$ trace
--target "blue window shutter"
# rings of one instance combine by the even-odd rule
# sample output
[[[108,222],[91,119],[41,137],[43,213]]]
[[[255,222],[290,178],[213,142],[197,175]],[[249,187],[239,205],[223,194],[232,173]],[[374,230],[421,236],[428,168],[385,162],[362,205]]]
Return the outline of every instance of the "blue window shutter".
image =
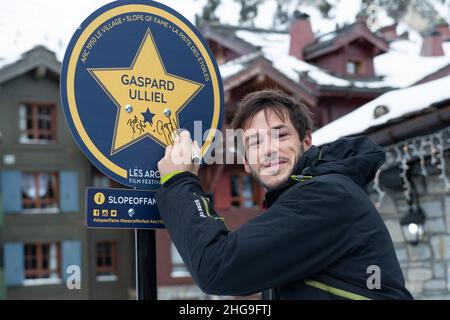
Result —
[[[2,173],[0,170],[0,228],[2,228],[4,223],[4,209],[3,202],[2,183]],[[3,251],[1,251],[0,254],[0,261],[4,262],[3,261]],[[3,269],[3,264],[1,262],[0,266],[0,269]],[[0,285],[1,286],[2,286],[2,281],[0,278]],[[2,292],[0,291],[0,300],[1,298],[1,293]],[[2,247],[0,243],[0,247],[2,250]],[[2,276],[0,273],[0,277]],[[0,289],[1,290],[1,287],[0,287]]]
[[[23,243],[19,242],[12,243],[4,243],[4,258],[5,278],[5,282],[6,286],[17,286],[22,285],[24,278],[24,247]]]
[[[79,241],[63,241],[62,244],[62,276],[65,281],[69,275],[69,274],[66,273],[67,267],[71,265],[76,265],[80,267],[80,269],[82,269],[81,262],[81,242]]]
[[[1,175],[1,188],[3,203],[3,208],[5,213],[20,213],[22,210],[21,184],[21,171],[3,171]]]
[[[78,183],[78,172],[72,171],[60,171],[60,203],[62,212],[78,212],[79,208]]]

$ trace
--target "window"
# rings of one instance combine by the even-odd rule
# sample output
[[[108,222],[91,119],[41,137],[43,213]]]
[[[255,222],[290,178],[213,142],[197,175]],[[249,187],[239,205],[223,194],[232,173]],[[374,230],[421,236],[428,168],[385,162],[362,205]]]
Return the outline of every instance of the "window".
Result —
[[[53,104],[48,104],[26,103],[19,106],[19,128],[20,132],[19,139],[20,143],[47,143],[55,140],[56,132],[56,106]]]
[[[113,281],[117,280],[117,243],[114,241],[103,241],[96,244],[96,273],[97,281]]]
[[[57,212],[59,200],[58,189],[58,175],[54,172],[45,173],[41,172],[23,172],[21,176],[21,186],[23,207],[25,213],[43,212],[43,211],[51,213],[53,212]]]
[[[111,180],[106,176],[99,173],[98,174],[96,173],[93,178],[93,187],[100,188],[110,188],[111,186]]]
[[[185,265],[178,251],[172,241],[171,244],[171,256],[172,268],[171,277],[177,278],[182,277],[188,277],[191,275],[190,274]]]
[[[105,175],[95,167],[92,167],[92,186],[98,188],[121,188],[121,185],[115,181],[111,179]]]
[[[389,113],[389,108],[385,105],[378,105],[374,110],[374,119],[376,119],[388,113]]]
[[[360,61],[355,61],[351,60],[347,62],[346,69],[348,75],[356,75],[362,73],[362,62]]]
[[[60,277],[61,263],[60,244],[57,242],[50,243],[24,243],[24,261],[25,279],[24,284],[40,284],[59,283],[61,276]]]
[[[231,189],[232,197],[231,202],[232,206],[237,207],[251,208],[257,206],[259,203],[260,194],[260,190],[258,185],[256,181],[251,176],[242,173],[230,175],[231,181]]]

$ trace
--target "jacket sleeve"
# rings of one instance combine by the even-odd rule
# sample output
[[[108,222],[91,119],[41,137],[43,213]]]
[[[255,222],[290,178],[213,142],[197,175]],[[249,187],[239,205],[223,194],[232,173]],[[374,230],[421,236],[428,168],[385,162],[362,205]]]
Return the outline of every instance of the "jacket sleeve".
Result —
[[[165,182],[155,195],[160,214],[173,241],[197,285],[206,293],[221,295],[249,295],[307,277],[327,267],[347,253],[351,245],[348,229],[349,219],[344,208],[346,198],[341,188],[326,185],[322,182],[313,180],[306,182],[301,187],[297,184],[284,193],[269,209],[231,233],[213,210],[201,188],[198,178],[194,174],[183,172]]]

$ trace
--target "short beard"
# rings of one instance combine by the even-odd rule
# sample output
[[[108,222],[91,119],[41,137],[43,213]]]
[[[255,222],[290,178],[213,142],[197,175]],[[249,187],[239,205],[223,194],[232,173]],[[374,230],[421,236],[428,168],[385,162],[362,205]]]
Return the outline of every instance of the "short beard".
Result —
[[[268,190],[271,189],[275,189],[281,186],[287,182],[292,174],[294,174],[298,164],[305,151],[303,145],[304,144],[301,144],[300,149],[300,151],[295,160],[294,166],[293,167],[290,173],[283,179],[275,185],[274,186],[270,186],[264,183],[261,178],[260,176],[255,170],[251,169],[251,173],[253,178],[256,179],[261,186]]]

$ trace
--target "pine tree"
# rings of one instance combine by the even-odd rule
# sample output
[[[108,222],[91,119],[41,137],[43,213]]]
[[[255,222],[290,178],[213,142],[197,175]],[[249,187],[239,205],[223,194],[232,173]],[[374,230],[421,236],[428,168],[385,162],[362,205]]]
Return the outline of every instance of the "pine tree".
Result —
[[[219,22],[219,18],[217,16],[215,10],[216,12],[217,7],[221,4],[221,0],[208,0],[205,6],[203,7],[201,15],[196,14],[195,19],[195,23],[197,27],[201,26],[202,24],[209,23]]]
[[[261,3],[265,0],[236,0],[241,6],[239,23],[244,26],[253,26],[254,24],[254,20],[258,13],[258,8]]]
[[[329,18],[329,16],[330,10],[334,7],[326,0],[324,0],[320,2],[319,7],[318,7],[321,12],[322,16],[325,18]]]
[[[276,0],[277,4],[276,10],[273,18],[273,22],[272,24],[274,28],[280,28],[285,27],[289,20],[289,16],[288,11],[289,0]]]
[[[379,7],[384,8],[389,16],[395,20],[400,21],[405,15],[410,8],[417,12],[423,17],[431,21],[434,20],[439,19],[439,14],[430,3],[429,1],[425,0],[398,0],[394,1],[390,0],[363,0],[363,4],[367,6],[373,4]]]

